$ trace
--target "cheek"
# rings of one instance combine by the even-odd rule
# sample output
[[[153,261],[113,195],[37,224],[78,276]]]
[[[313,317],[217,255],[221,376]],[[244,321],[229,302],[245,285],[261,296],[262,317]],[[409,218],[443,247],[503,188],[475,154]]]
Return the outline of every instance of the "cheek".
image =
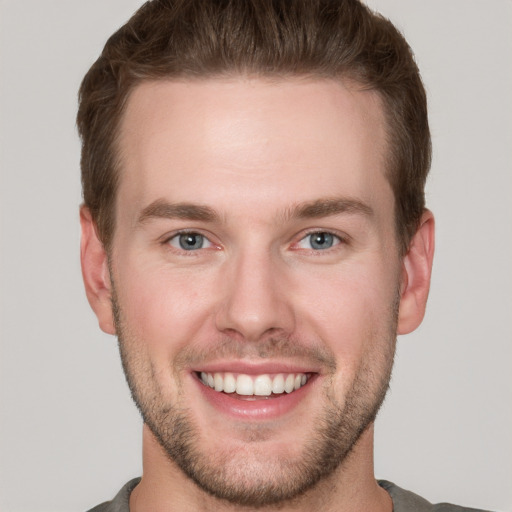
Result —
[[[156,268],[150,265],[138,264],[129,261],[118,266],[117,282],[122,284],[116,288],[125,323],[133,337],[142,341],[154,353],[175,353],[192,341],[200,337],[199,332],[207,327],[212,309],[212,287],[205,275],[200,278],[192,272],[160,267]]]
[[[394,338],[394,306],[396,295],[396,284],[389,268],[385,271],[379,264],[372,266],[355,265],[345,271],[341,269],[328,275],[310,275],[301,287],[301,291],[297,290],[298,304],[297,318],[300,318],[302,331],[310,331],[310,335],[315,336],[335,354],[338,370],[347,375],[352,374],[359,365],[365,354],[375,350],[380,350]]]

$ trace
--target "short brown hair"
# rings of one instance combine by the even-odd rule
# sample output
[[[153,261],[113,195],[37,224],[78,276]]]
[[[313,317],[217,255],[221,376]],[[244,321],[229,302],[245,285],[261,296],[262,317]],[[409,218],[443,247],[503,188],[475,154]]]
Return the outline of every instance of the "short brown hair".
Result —
[[[115,225],[115,201],[119,172],[116,150],[116,140],[123,111],[129,94],[138,83],[147,80],[181,78],[205,78],[237,74],[250,74],[279,77],[307,75],[320,78],[345,78],[356,81],[365,88],[378,91],[383,101],[386,116],[389,152],[387,165],[388,177],[394,193],[396,227],[402,253],[406,251],[424,210],[424,186],[430,166],[431,150],[425,91],[411,49],[399,31],[386,19],[371,11],[357,0],[152,0],[144,4],[127,23],[109,38],[101,55],[87,73],[80,87],[77,123],[82,142],[81,168],[84,203],[90,210],[104,246],[109,250]]]

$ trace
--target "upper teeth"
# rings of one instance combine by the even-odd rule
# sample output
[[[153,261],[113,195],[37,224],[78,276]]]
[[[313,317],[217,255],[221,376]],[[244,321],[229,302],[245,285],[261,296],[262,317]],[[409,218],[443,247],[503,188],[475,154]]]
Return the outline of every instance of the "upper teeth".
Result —
[[[303,373],[291,374],[278,374],[271,376],[267,374],[255,375],[224,373],[211,373],[201,372],[201,379],[203,383],[216,391],[228,393],[235,393],[248,396],[252,395],[263,396],[269,396],[273,393],[275,394],[290,393],[305,385],[308,379],[307,375]]]

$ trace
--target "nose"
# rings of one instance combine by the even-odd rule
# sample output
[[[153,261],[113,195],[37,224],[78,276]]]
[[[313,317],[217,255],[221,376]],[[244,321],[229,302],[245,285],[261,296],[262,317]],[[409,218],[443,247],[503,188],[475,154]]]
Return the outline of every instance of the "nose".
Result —
[[[236,335],[246,341],[259,341],[267,336],[284,335],[290,334],[294,329],[295,323],[293,308],[293,299],[287,291],[285,271],[269,254],[251,254],[247,252],[236,257],[234,261],[226,262],[227,270],[224,274],[224,281],[221,285],[226,290],[216,316],[216,325],[218,330],[230,335]]]

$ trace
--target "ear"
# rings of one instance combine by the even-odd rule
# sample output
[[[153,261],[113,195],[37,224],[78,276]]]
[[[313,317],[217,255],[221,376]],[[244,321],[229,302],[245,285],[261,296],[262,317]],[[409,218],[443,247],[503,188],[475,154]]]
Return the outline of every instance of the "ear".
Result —
[[[435,243],[435,226],[433,214],[426,209],[421,218],[419,228],[411,240],[408,251],[402,262],[402,270],[401,293],[398,323],[398,334],[406,334],[415,330],[423,320],[429,291]]]
[[[115,330],[112,311],[111,296],[111,284],[108,265],[108,258],[104,247],[97,234],[96,225],[92,218],[90,211],[87,207],[83,206],[80,209],[81,237],[81,265],[83,278],[87,297],[91,307],[97,316],[100,328],[105,332],[109,334],[115,334]]]

